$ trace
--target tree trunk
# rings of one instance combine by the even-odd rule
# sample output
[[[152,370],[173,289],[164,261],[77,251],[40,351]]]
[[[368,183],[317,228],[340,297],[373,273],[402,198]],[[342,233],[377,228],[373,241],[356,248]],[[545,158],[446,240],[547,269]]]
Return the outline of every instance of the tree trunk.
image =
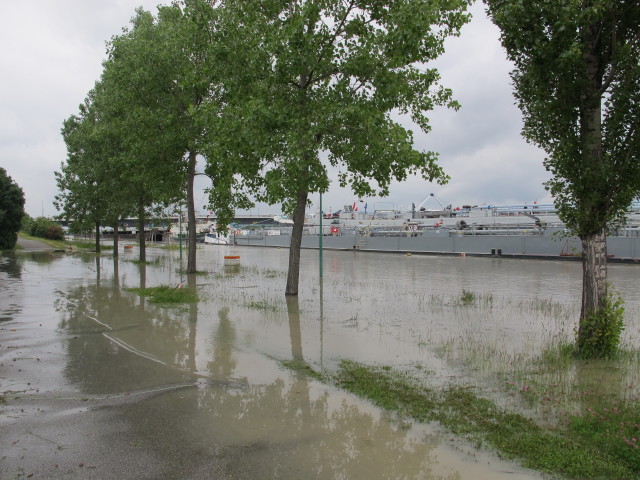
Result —
[[[292,357],[293,360],[304,361],[301,336],[300,317],[300,310],[297,296],[288,296],[286,299],[289,322],[291,345]]]
[[[96,253],[100,253],[101,251],[100,236],[100,224],[99,222],[95,222],[95,249]]]
[[[139,247],[140,250],[139,255],[139,261],[142,263],[146,262],[146,245],[144,227],[145,229],[145,212],[144,203],[142,199],[140,199],[138,205],[138,209]]]
[[[189,321],[188,325],[189,329],[188,338],[188,351],[186,363],[188,371],[193,373],[197,371],[196,354],[197,327],[198,313],[198,302],[193,302],[189,304]],[[188,288],[195,291],[197,282],[196,275],[192,274],[187,274],[187,282]]]
[[[141,290],[146,289],[146,264],[142,263],[138,264],[139,274],[139,286]],[[143,312],[145,308],[145,295],[139,295],[140,307]]]
[[[114,226],[113,249],[113,254],[116,258],[119,254],[119,250],[118,252],[119,244],[119,239],[118,222],[116,221]]]
[[[194,182],[196,163],[196,152],[190,149],[188,160],[187,193],[188,227],[188,247],[187,274],[191,274],[196,273],[196,220],[194,200]]]
[[[297,295],[298,291],[300,262],[301,244],[308,193],[306,189],[298,191],[297,200],[293,221],[294,221],[289,254],[289,264],[285,295]]]
[[[584,29],[584,49],[583,53],[584,71],[587,82],[582,95],[582,105],[580,109],[580,129],[582,148],[582,161],[586,173],[583,181],[581,195],[575,200],[580,210],[579,214],[582,246],[583,283],[581,309],[577,339],[577,349],[585,351],[587,343],[596,339],[591,337],[598,334],[598,329],[588,325],[589,318],[603,309],[607,295],[606,220],[607,216],[606,205],[602,198],[606,196],[602,191],[602,187],[597,181],[604,162],[602,135],[602,95],[601,91],[603,70],[600,65],[600,58],[598,54],[598,41],[599,29],[593,25]]]
[[[603,308],[607,293],[607,260],[606,237],[606,231],[604,228],[594,234],[586,235],[582,237],[582,250],[583,280],[581,310],[577,341],[578,350],[587,340],[594,328],[587,328],[586,321],[591,315],[598,312]]]

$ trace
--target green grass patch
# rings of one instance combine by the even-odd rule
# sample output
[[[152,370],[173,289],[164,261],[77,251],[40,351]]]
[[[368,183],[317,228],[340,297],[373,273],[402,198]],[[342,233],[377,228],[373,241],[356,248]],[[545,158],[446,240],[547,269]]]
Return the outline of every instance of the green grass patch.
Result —
[[[472,292],[463,289],[459,299],[459,303],[466,306],[471,305],[476,302],[476,294]]]
[[[178,269],[177,268],[176,273],[183,275],[191,275],[205,276],[209,274],[210,273],[206,271],[196,270],[195,272],[191,273],[187,273],[186,269]]]
[[[595,409],[588,408],[585,415],[571,417],[568,429],[581,437],[586,438],[599,450],[616,459],[633,470],[635,474],[633,478],[637,478],[640,473],[640,406],[634,402],[630,404],[618,404],[614,403],[606,407]]]
[[[470,441],[479,447],[485,446],[495,450],[501,457],[517,460],[524,466],[548,473],[559,474],[568,478],[585,479],[618,479],[639,478],[640,466],[629,459],[629,455],[636,455],[638,435],[631,435],[640,422],[638,407],[623,420],[626,430],[619,431],[616,444],[607,443],[607,436],[615,426],[615,419],[604,421],[601,416],[574,417],[570,423],[557,427],[542,427],[527,417],[501,409],[493,402],[479,396],[470,388],[456,386],[438,390],[427,387],[418,379],[406,373],[394,371],[389,367],[373,367],[350,361],[342,361],[333,382],[346,390],[369,400],[381,408],[421,422],[438,422],[449,431]]]
[[[128,288],[127,290],[138,294],[141,296],[149,298],[149,301],[153,303],[164,304],[189,303],[193,303],[198,301],[196,290],[186,287],[179,288],[174,286],[169,286],[163,285],[163,286],[144,288]]]

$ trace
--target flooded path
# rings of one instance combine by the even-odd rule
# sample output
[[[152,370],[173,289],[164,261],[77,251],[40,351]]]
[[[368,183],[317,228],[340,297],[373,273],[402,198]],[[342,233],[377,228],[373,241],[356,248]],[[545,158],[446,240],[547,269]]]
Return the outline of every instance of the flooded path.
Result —
[[[304,251],[299,298],[287,300],[284,295],[288,250],[209,246],[198,250],[198,265],[207,275],[181,276],[178,252],[154,248],[148,250],[149,265],[136,265],[135,248],[115,260],[110,256],[21,253],[0,258],[0,392],[6,403],[0,405],[0,478],[193,479],[313,478],[330,479],[382,478],[387,479],[532,479],[540,476],[472,448],[435,426],[404,423],[351,395],[281,367],[278,361],[295,359],[331,372],[342,358],[416,371],[432,384],[464,383],[505,403],[515,402],[498,384],[515,360],[522,361],[521,370],[549,343],[571,336],[580,292],[580,263],[337,252],[325,252],[324,279],[319,282],[317,252]],[[163,309],[126,289],[182,284],[198,289],[199,303]],[[632,265],[610,266],[611,281],[622,294],[635,321],[640,305],[636,285],[640,269]],[[614,390],[635,382],[636,368],[620,372]],[[624,342],[638,346],[637,325],[628,319]],[[224,267],[224,255],[241,255],[240,268]],[[465,292],[473,296],[472,306],[461,300]]]

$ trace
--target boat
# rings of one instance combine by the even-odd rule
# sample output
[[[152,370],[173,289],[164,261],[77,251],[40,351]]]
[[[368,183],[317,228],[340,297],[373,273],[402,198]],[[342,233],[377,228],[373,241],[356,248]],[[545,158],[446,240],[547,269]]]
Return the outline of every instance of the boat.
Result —
[[[224,236],[220,235],[216,233],[207,233],[204,237],[204,243],[206,244],[219,245],[229,245],[230,243],[228,239]]]
[[[413,208],[408,212],[401,212],[393,209],[368,213],[356,210],[355,205],[347,205],[341,210],[329,216],[323,215],[321,227],[318,216],[308,217],[304,223],[302,248],[319,248],[321,234],[323,248],[328,249],[387,252],[462,255],[487,255],[524,258],[581,258],[582,244],[579,238],[571,236],[552,205],[539,205],[535,203],[528,205],[491,206],[473,206],[467,205],[457,208],[442,205],[440,209]],[[640,204],[635,203],[619,225],[611,226],[607,240],[607,252],[610,260],[640,263]],[[291,239],[292,226],[280,222],[277,236],[270,233],[274,228],[242,228],[236,231],[233,240],[236,245],[288,247]]]
[[[228,245],[232,242],[229,241],[229,236],[221,234],[216,228],[213,224],[209,229],[209,230],[204,236],[204,244],[221,245]]]

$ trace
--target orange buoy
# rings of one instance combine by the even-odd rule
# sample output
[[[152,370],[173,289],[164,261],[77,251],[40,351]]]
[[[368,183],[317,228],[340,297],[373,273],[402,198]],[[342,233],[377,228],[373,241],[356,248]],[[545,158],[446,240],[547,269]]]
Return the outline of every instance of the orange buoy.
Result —
[[[239,265],[240,263],[240,256],[224,256],[224,265],[227,266]]]

